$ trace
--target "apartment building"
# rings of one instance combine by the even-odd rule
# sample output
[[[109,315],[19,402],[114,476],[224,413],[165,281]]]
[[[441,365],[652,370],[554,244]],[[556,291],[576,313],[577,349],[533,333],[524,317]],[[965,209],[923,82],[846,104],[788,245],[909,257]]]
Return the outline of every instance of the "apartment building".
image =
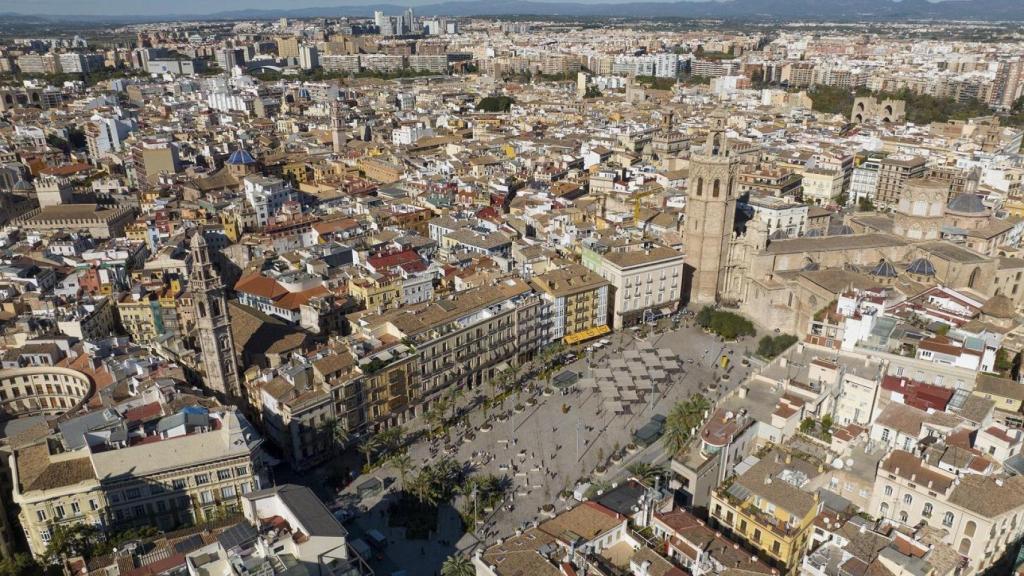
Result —
[[[813,528],[813,521],[823,507],[816,492],[809,491],[809,481],[819,475],[818,466],[785,453],[778,449],[773,449],[755,464],[731,482],[720,485],[712,494],[709,510],[711,523],[757,550],[759,555],[785,574],[795,574]]]
[[[13,484],[13,500],[21,510],[18,517],[33,556],[42,556],[57,527],[88,523],[113,533],[144,524],[170,530],[239,510],[241,495],[263,487],[263,465],[259,454],[263,440],[243,416],[230,408],[211,411],[196,406],[142,425],[109,408],[61,423],[58,435],[36,437],[27,444],[14,446],[9,458]],[[142,408],[159,412],[159,406]]]
[[[370,313],[353,318],[353,332],[370,350],[377,350],[384,341],[409,342],[414,345],[418,359],[418,372],[414,378],[424,402],[414,407],[417,416],[429,406],[424,405],[449,386],[475,386],[490,380],[508,364],[528,358],[548,340],[547,318],[550,313],[546,301],[534,293],[525,280],[510,278],[489,286],[465,290],[433,303],[408,306],[378,314]]]
[[[583,248],[582,264],[610,282],[612,307],[610,313],[613,328],[617,330],[670,313],[678,306],[682,295],[684,255],[667,246],[649,245],[630,249],[600,252],[591,248]]]
[[[692,508],[708,508],[712,490],[734,473],[735,467],[754,450],[757,440],[757,422],[745,412],[736,412],[719,408],[707,420],[701,428],[700,433],[682,450],[672,456],[671,469],[675,476],[683,501]]]
[[[1010,545],[1024,535],[1024,476],[987,475],[989,470],[976,470],[980,457],[973,460],[954,459],[944,451],[934,448],[920,454],[895,449],[880,461],[868,513],[878,518],[884,518],[904,526],[915,526],[923,522],[936,529],[943,542],[954,547],[967,564],[962,574],[969,575],[981,573],[1002,556]]]
[[[285,203],[294,199],[294,190],[285,184],[280,178],[259,176],[254,175],[244,178],[244,195],[249,206],[254,210],[256,225],[261,228],[266,227],[274,216],[280,212]]]
[[[608,295],[610,283],[582,265],[572,264],[571,265],[535,276],[530,281],[532,285],[549,303],[551,315],[548,337],[550,342],[562,340],[568,345],[607,334],[610,330],[607,323],[608,317]]]
[[[912,178],[922,177],[925,173],[926,167],[925,159],[917,156],[901,155],[895,155],[880,159],[873,202],[877,205],[885,207],[895,207],[903,194],[907,181]]]
[[[139,284],[118,298],[116,304],[118,319],[121,326],[134,342],[142,344],[150,344],[165,337],[179,337],[186,331],[182,316],[179,309],[182,305],[180,288],[175,285],[153,287]]]

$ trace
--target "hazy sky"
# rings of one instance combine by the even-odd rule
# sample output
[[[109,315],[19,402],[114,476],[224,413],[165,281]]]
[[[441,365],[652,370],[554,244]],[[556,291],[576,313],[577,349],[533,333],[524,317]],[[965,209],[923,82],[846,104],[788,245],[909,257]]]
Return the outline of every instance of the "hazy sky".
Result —
[[[376,4],[389,4],[405,6],[413,6],[438,3],[445,0],[225,0],[214,1],[205,0],[0,0],[0,13],[11,12],[25,14],[69,14],[112,15],[199,14],[248,9],[294,9],[301,8],[351,5],[366,6]],[[630,0],[571,0],[576,2],[593,3],[628,3]]]

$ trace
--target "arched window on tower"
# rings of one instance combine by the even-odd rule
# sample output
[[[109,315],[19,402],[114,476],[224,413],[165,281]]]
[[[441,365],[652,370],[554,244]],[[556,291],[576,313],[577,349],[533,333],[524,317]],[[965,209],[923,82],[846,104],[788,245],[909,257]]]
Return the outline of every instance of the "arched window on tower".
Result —
[[[199,317],[206,317],[206,310],[205,306],[202,302],[198,302],[198,313]]]
[[[718,155],[720,151],[722,142],[721,141],[721,133],[716,133],[713,138],[712,151],[712,155]]]
[[[698,178],[696,191],[696,195],[698,196],[702,196],[703,180],[702,176],[701,178]]]
[[[720,181],[719,179],[715,179],[713,183],[713,189],[712,194],[713,198],[718,198],[720,195]]]

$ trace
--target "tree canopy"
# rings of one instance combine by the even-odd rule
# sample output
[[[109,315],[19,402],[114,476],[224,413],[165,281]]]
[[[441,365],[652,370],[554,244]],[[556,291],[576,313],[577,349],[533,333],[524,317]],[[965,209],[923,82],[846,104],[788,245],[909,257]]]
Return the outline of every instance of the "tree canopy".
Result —
[[[706,306],[697,314],[697,323],[702,327],[726,339],[734,339],[741,336],[753,336],[757,333],[752,323],[741,315],[726,311],[716,310],[710,306]]]
[[[758,355],[768,358],[774,358],[798,341],[798,337],[788,334],[781,334],[777,336],[764,336],[759,342],[757,351]]]
[[[481,99],[477,105],[477,109],[486,112],[508,112],[514,102],[513,98],[506,96],[489,96]]]

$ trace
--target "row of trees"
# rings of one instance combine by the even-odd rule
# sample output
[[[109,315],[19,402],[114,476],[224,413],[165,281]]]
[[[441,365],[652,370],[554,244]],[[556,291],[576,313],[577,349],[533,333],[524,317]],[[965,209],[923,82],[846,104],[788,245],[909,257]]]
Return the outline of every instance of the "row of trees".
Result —
[[[774,358],[796,343],[798,339],[797,337],[789,334],[781,334],[775,337],[769,336],[764,336],[759,342],[757,350],[757,354],[768,359]]]
[[[729,340],[735,339],[741,336],[756,336],[756,331],[751,321],[735,313],[716,309],[710,306],[706,306],[697,313],[696,321],[699,326]]]

